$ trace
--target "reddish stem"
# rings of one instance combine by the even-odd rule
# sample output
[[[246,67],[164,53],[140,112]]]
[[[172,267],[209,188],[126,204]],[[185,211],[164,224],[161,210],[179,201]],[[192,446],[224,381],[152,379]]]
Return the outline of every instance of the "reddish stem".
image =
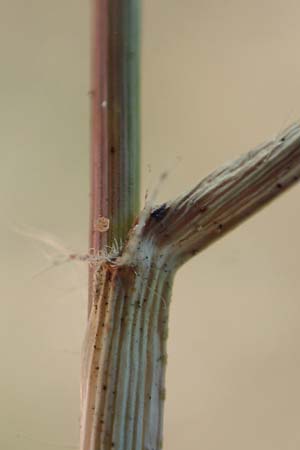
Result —
[[[90,165],[90,237],[89,246],[97,252],[107,244],[107,233],[99,233],[95,227],[95,223],[100,216],[108,217],[108,203],[109,199],[108,190],[108,171],[109,149],[108,110],[107,106],[108,100],[108,60],[109,50],[108,45],[109,13],[108,0],[93,0],[92,17],[92,44],[91,67],[91,142]],[[89,311],[91,306],[92,296],[93,268],[90,266],[89,275]]]
[[[91,175],[90,198],[90,247],[97,253],[106,246],[111,246],[115,239],[123,243],[139,209],[139,16],[140,0],[93,0],[92,13],[91,98]],[[89,312],[91,307],[93,292],[93,268],[89,270]],[[109,228],[101,232],[95,225],[101,217],[109,219]]]

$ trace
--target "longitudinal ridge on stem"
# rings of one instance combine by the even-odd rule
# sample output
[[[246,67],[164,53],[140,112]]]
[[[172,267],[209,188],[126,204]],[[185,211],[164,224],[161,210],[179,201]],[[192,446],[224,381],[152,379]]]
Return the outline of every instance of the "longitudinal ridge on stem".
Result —
[[[113,448],[120,450],[139,450],[143,448],[161,448],[163,417],[163,409],[165,393],[166,343],[167,337],[169,306],[174,269],[170,266],[166,270],[166,261],[163,252],[158,255],[154,246],[153,253],[140,252],[136,262],[124,265],[121,260],[114,265],[104,264],[97,272],[99,289],[91,311],[84,347],[84,354],[81,394],[82,413],[81,418],[81,450],[107,450]]]

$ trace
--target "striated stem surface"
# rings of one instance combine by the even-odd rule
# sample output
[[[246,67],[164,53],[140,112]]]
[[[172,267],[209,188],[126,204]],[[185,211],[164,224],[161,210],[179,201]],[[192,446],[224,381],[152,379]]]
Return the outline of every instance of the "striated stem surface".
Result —
[[[81,450],[106,450],[110,449],[125,450],[158,449],[162,448],[163,407],[165,396],[166,342],[167,338],[169,306],[174,269],[168,265],[164,253],[158,253],[149,242],[143,251],[139,250],[135,257],[135,262],[123,264],[121,260],[118,264],[106,263],[102,264],[97,271],[95,300],[90,314],[83,352],[81,399]]]
[[[108,256],[106,261],[99,265],[95,273],[93,302],[89,318],[83,353],[81,396],[81,450],[159,450],[162,446],[163,408],[165,393],[166,347],[169,307],[173,277],[179,266],[258,210],[300,179],[300,126],[297,124],[289,128],[277,139],[259,147],[233,162],[212,173],[189,192],[170,202],[157,207],[147,204],[129,233],[126,241],[120,250],[118,256]]]
[[[146,227],[149,234],[155,238],[159,246],[169,246],[170,256],[181,264],[211,244],[265,206],[300,180],[300,124],[295,124],[283,132],[278,138],[256,148],[236,160],[225,165],[206,177],[190,191],[174,200],[155,209],[149,217]]]

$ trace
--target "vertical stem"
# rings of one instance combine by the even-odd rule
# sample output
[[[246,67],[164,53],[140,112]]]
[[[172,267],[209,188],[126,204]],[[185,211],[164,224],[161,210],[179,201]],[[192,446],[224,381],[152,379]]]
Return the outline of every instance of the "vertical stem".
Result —
[[[140,10],[140,0],[92,0],[92,54],[91,77],[91,175],[90,198],[90,247],[97,252],[106,246],[110,246],[114,240],[123,242],[139,210],[140,160],[139,89]],[[109,219],[110,225],[107,232],[100,232],[95,225],[101,216]],[[92,291],[93,269],[90,269],[89,280],[89,312],[92,304]]]
[[[91,309],[83,353],[84,357],[81,390],[81,450],[158,450],[162,448],[163,414],[165,395],[165,373],[167,360],[166,343],[168,332],[168,323],[169,307],[174,270],[170,269],[166,270],[167,254],[157,254],[147,241],[147,259],[139,258],[138,267],[104,264],[97,273],[98,281],[98,291]],[[139,257],[145,255],[144,247]]]

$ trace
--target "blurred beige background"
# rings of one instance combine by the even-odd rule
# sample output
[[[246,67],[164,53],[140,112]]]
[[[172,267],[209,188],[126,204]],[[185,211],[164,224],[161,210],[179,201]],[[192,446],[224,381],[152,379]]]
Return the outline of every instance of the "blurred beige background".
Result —
[[[1,289],[0,337],[1,355],[0,397],[0,448],[4,450],[77,449],[79,408],[79,354],[86,316],[86,266],[64,265],[34,277],[48,264],[43,255],[43,246],[12,232],[15,225],[45,230],[59,237],[65,246],[82,253],[87,246],[88,206],[88,175],[89,3],[76,0],[0,0],[0,73],[1,173],[0,180],[1,212],[0,257]],[[165,439],[165,450],[199,449],[212,450],[298,450],[300,446],[300,330],[299,267],[300,187],[299,185],[234,232],[194,259],[178,274],[174,291],[170,334]],[[298,0],[150,0],[145,0],[143,14],[143,188],[151,187],[164,169],[171,168],[172,172],[161,193],[161,199],[167,199],[186,189],[215,167],[271,137],[300,117],[300,5]]]

